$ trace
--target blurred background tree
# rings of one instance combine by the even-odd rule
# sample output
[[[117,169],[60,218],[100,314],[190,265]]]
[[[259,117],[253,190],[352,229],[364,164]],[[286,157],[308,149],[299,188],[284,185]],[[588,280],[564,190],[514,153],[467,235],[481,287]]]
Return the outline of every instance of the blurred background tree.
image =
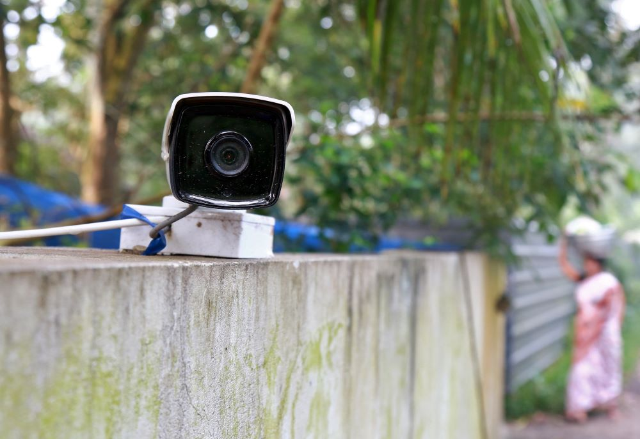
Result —
[[[84,7],[93,6],[97,11],[93,21],[95,36],[89,31],[88,37],[94,40],[91,50],[91,82],[89,86],[89,120],[88,157],[82,177],[83,198],[90,202],[111,205],[117,202],[119,181],[119,143],[120,137],[119,126],[122,115],[128,103],[134,99],[135,90],[132,90],[131,83],[141,54],[145,47],[148,33],[155,22],[157,12],[161,7],[161,0],[106,0],[102,2],[89,3]],[[84,10],[85,14],[89,15],[91,11]]]
[[[9,173],[14,173],[14,165],[16,158],[18,138],[15,129],[15,117],[13,108],[11,104],[12,93],[11,80],[7,66],[6,40],[3,32],[0,32],[0,172]],[[0,14],[0,28],[4,30],[4,25],[6,18]]]
[[[329,231],[334,250],[346,250],[354,243],[369,247],[401,218],[441,224],[463,218],[484,248],[501,248],[503,232],[519,233],[532,223],[553,234],[564,206],[573,203],[583,210],[595,210],[605,194],[608,175],[627,181],[627,189],[636,190],[637,173],[626,157],[607,147],[602,136],[616,127],[609,121],[633,117],[639,109],[625,104],[638,97],[629,86],[629,72],[637,64],[640,37],[621,24],[612,2],[477,0],[309,0],[163,0],[0,0],[4,41],[0,40],[6,58],[0,73],[0,121],[2,156],[2,171],[108,206],[168,191],[158,146],[168,106],[177,94],[200,91],[250,91],[288,100],[296,110],[298,124],[288,153],[287,180],[280,203],[269,214],[316,224]]]

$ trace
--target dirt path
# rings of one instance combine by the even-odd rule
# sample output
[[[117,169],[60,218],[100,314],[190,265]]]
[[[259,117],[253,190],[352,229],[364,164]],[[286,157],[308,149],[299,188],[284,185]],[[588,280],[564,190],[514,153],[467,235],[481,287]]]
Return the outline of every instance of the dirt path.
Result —
[[[507,427],[506,439],[640,439],[640,367],[633,381],[631,382],[621,400],[621,415],[619,419],[614,421],[610,420],[605,416],[593,416],[587,423],[580,425],[567,424],[561,417],[553,416],[538,417],[528,423],[518,423],[512,424]]]

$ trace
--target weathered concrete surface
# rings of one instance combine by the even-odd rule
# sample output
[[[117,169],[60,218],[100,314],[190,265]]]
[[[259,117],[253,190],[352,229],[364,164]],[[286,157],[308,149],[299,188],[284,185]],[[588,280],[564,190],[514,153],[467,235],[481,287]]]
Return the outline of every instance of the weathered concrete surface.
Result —
[[[376,256],[284,255],[271,260],[245,261],[181,257],[143,257],[93,250],[0,248],[0,435],[4,438],[367,438],[481,438],[484,418],[490,439],[497,437],[502,409],[503,320],[492,305],[505,286],[503,266],[479,254],[392,253]],[[474,363],[473,332],[479,361]]]

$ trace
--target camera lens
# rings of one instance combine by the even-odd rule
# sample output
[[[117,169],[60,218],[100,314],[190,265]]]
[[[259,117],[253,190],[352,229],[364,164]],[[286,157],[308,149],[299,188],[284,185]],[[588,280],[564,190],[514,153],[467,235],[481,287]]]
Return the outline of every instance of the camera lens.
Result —
[[[227,131],[219,134],[210,139],[205,150],[205,162],[217,173],[226,177],[233,177],[239,175],[248,167],[251,150],[251,145],[245,137],[236,132]]]

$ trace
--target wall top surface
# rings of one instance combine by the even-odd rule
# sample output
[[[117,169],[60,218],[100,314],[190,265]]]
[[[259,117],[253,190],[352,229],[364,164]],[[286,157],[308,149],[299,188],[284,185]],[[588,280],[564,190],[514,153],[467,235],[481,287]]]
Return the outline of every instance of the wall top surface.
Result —
[[[409,251],[391,251],[380,254],[359,254],[355,255],[310,253],[278,254],[273,258],[267,259],[232,259],[184,256],[144,256],[122,253],[111,250],[106,250],[54,247],[0,247],[0,273],[32,271],[56,271],[72,269],[116,268],[140,266],[145,267],[165,266],[169,267],[184,266],[213,266],[246,264],[295,263],[353,261],[361,261],[391,257],[397,258],[400,254],[407,257],[424,257],[434,253]],[[454,256],[456,253],[437,252],[442,256],[447,255]]]

